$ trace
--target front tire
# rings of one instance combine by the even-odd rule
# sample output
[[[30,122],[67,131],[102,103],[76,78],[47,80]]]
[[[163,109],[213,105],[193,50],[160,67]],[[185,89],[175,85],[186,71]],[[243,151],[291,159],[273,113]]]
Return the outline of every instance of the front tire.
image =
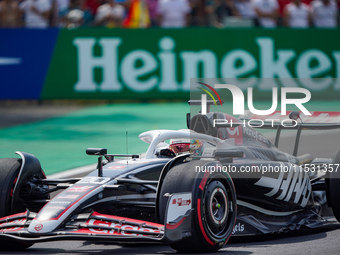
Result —
[[[16,213],[11,211],[11,204],[13,196],[13,190],[17,180],[19,173],[21,165],[21,159],[7,158],[3,159],[0,159],[0,206],[0,218],[14,213]]]
[[[228,240],[232,232],[236,218],[236,197],[234,185],[228,173],[220,172],[208,172],[196,171],[198,168],[203,169],[214,166],[222,167],[219,162],[213,161],[193,160],[193,161],[173,167],[169,171],[165,177],[161,190],[159,200],[159,213],[161,222],[164,223],[166,211],[166,206],[168,198],[163,195],[167,193],[174,194],[172,193],[192,192],[192,203],[194,210],[191,225],[191,236],[184,239],[178,242],[171,244],[171,247],[180,252],[211,252],[216,251],[223,247]]]
[[[11,205],[13,198],[13,190],[18,178],[19,172],[21,167],[22,161],[21,159],[10,158],[0,159],[0,218],[11,215],[20,211],[11,211]],[[27,248],[31,246],[32,244],[21,243],[13,241],[5,240],[0,240],[0,250],[22,250]],[[24,207],[20,212],[25,211]]]

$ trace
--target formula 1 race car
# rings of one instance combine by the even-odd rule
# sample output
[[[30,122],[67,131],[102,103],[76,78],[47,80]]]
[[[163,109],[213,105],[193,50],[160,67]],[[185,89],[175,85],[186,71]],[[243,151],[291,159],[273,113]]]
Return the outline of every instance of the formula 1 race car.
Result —
[[[98,157],[98,168],[83,178],[47,179],[37,158],[25,152],[17,152],[20,158],[0,159],[0,249],[24,249],[36,243],[60,240],[78,240],[107,241],[116,243],[143,242],[162,242],[181,252],[205,252],[216,251],[226,244],[231,235],[251,235],[282,232],[299,228],[305,226],[313,228],[325,225],[331,221],[321,215],[323,207],[330,206],[336,218],[340,221],[340,181],[339,177],[340,151],[333,160],[312,158],[309,154],[297,156],[297,147],[302,129],[324,129],[339,128],[338,123],[320,124],[301,122],[289,128],[298,130],[294,156],[281,151],[264,136],[249,126],[241,124],[241,120],[223,113],[210,112],[205,115],[199,113],[191,117],[187,116],[189,130],[155,130],[142,133],[140,139],[150,144],[145,154],[137,155],[126,155],[108,154],[106,148],[88,148],[85,153]],[[261,122],[263,127],[277,128],[276,145],[278,144],[281,129],[286,127]],[[292,111],[289,117],[297,122],[301,115]],[[229,126],[231,121],[237,124],[233,127]],[[309,171],[312,167],[318,171]]]

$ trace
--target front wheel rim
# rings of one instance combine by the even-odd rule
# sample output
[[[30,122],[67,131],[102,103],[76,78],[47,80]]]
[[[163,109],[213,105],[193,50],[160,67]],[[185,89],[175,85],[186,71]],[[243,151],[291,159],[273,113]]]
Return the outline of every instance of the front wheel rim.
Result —
[[[213,237],[218,239],[223,238],[226,233],[228,228],[229,212],[229,200],[227,192],[223,184],[219,181],[213,180],[208,186],[206,190],[206,196],[204,200],[205,201],[204,208],[204,213],[203,217],[208,231]]]

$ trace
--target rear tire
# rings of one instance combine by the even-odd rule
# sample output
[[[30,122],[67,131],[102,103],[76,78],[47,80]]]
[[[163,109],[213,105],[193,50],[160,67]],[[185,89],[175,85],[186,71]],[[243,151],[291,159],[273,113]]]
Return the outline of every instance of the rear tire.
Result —
[[[11,205],[13,197],[13,190],[17,180],[19,173],[22,161],[21,159],[10,158],[0,159],[0,218],[11,215],[20,211],[15,211],[15,212],[11,210]],[[22,250],[27,248],[31,246],[32,244],[19,243],[14,241],[4,240],[0,240],[0,250]],[[20,212],[25,211],[24,207]]]
[[[180,252],[211,252],[216,251],[223,247],[228,240],[232,232],[236,218],[236,197],[234,185],[228,173],[220,172],[207,173],[194,171],[198,165],[202,169],[208,166],[221,166],[218,162],[214,161],[193,160],[193,161],[173,167],[169,171],[165,177],[161,190],[159,198],[159,213],[161,222],[164,223],[168,198],[163,194],[170,193],[192,192],[192,205],[194,209],[191,225],[192,227],[191,231],[192,235],[176,243],[169,245],[174,249]]]
[[[337,170],[335,164],[340,164],[340,149],[339,149],[333,161],[333,170],[334,171],[330,172],[328,183],[328,197],[333,213],[339,223],[340,221],[340,168],[339,166]]]

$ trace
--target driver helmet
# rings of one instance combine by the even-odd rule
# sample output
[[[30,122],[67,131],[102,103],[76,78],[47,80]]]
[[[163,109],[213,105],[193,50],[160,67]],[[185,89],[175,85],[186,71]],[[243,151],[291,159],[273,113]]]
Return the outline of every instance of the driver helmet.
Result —
[[[203,145],[203,143],[198,140],[194,139],[171,139],[169,149],[175,153],[177,155],[184,153],[188,153],[201,154]]]
[[[176,155],[188,152],[190,151],[190,139],[171,139],[169,149],[175,153]]]

